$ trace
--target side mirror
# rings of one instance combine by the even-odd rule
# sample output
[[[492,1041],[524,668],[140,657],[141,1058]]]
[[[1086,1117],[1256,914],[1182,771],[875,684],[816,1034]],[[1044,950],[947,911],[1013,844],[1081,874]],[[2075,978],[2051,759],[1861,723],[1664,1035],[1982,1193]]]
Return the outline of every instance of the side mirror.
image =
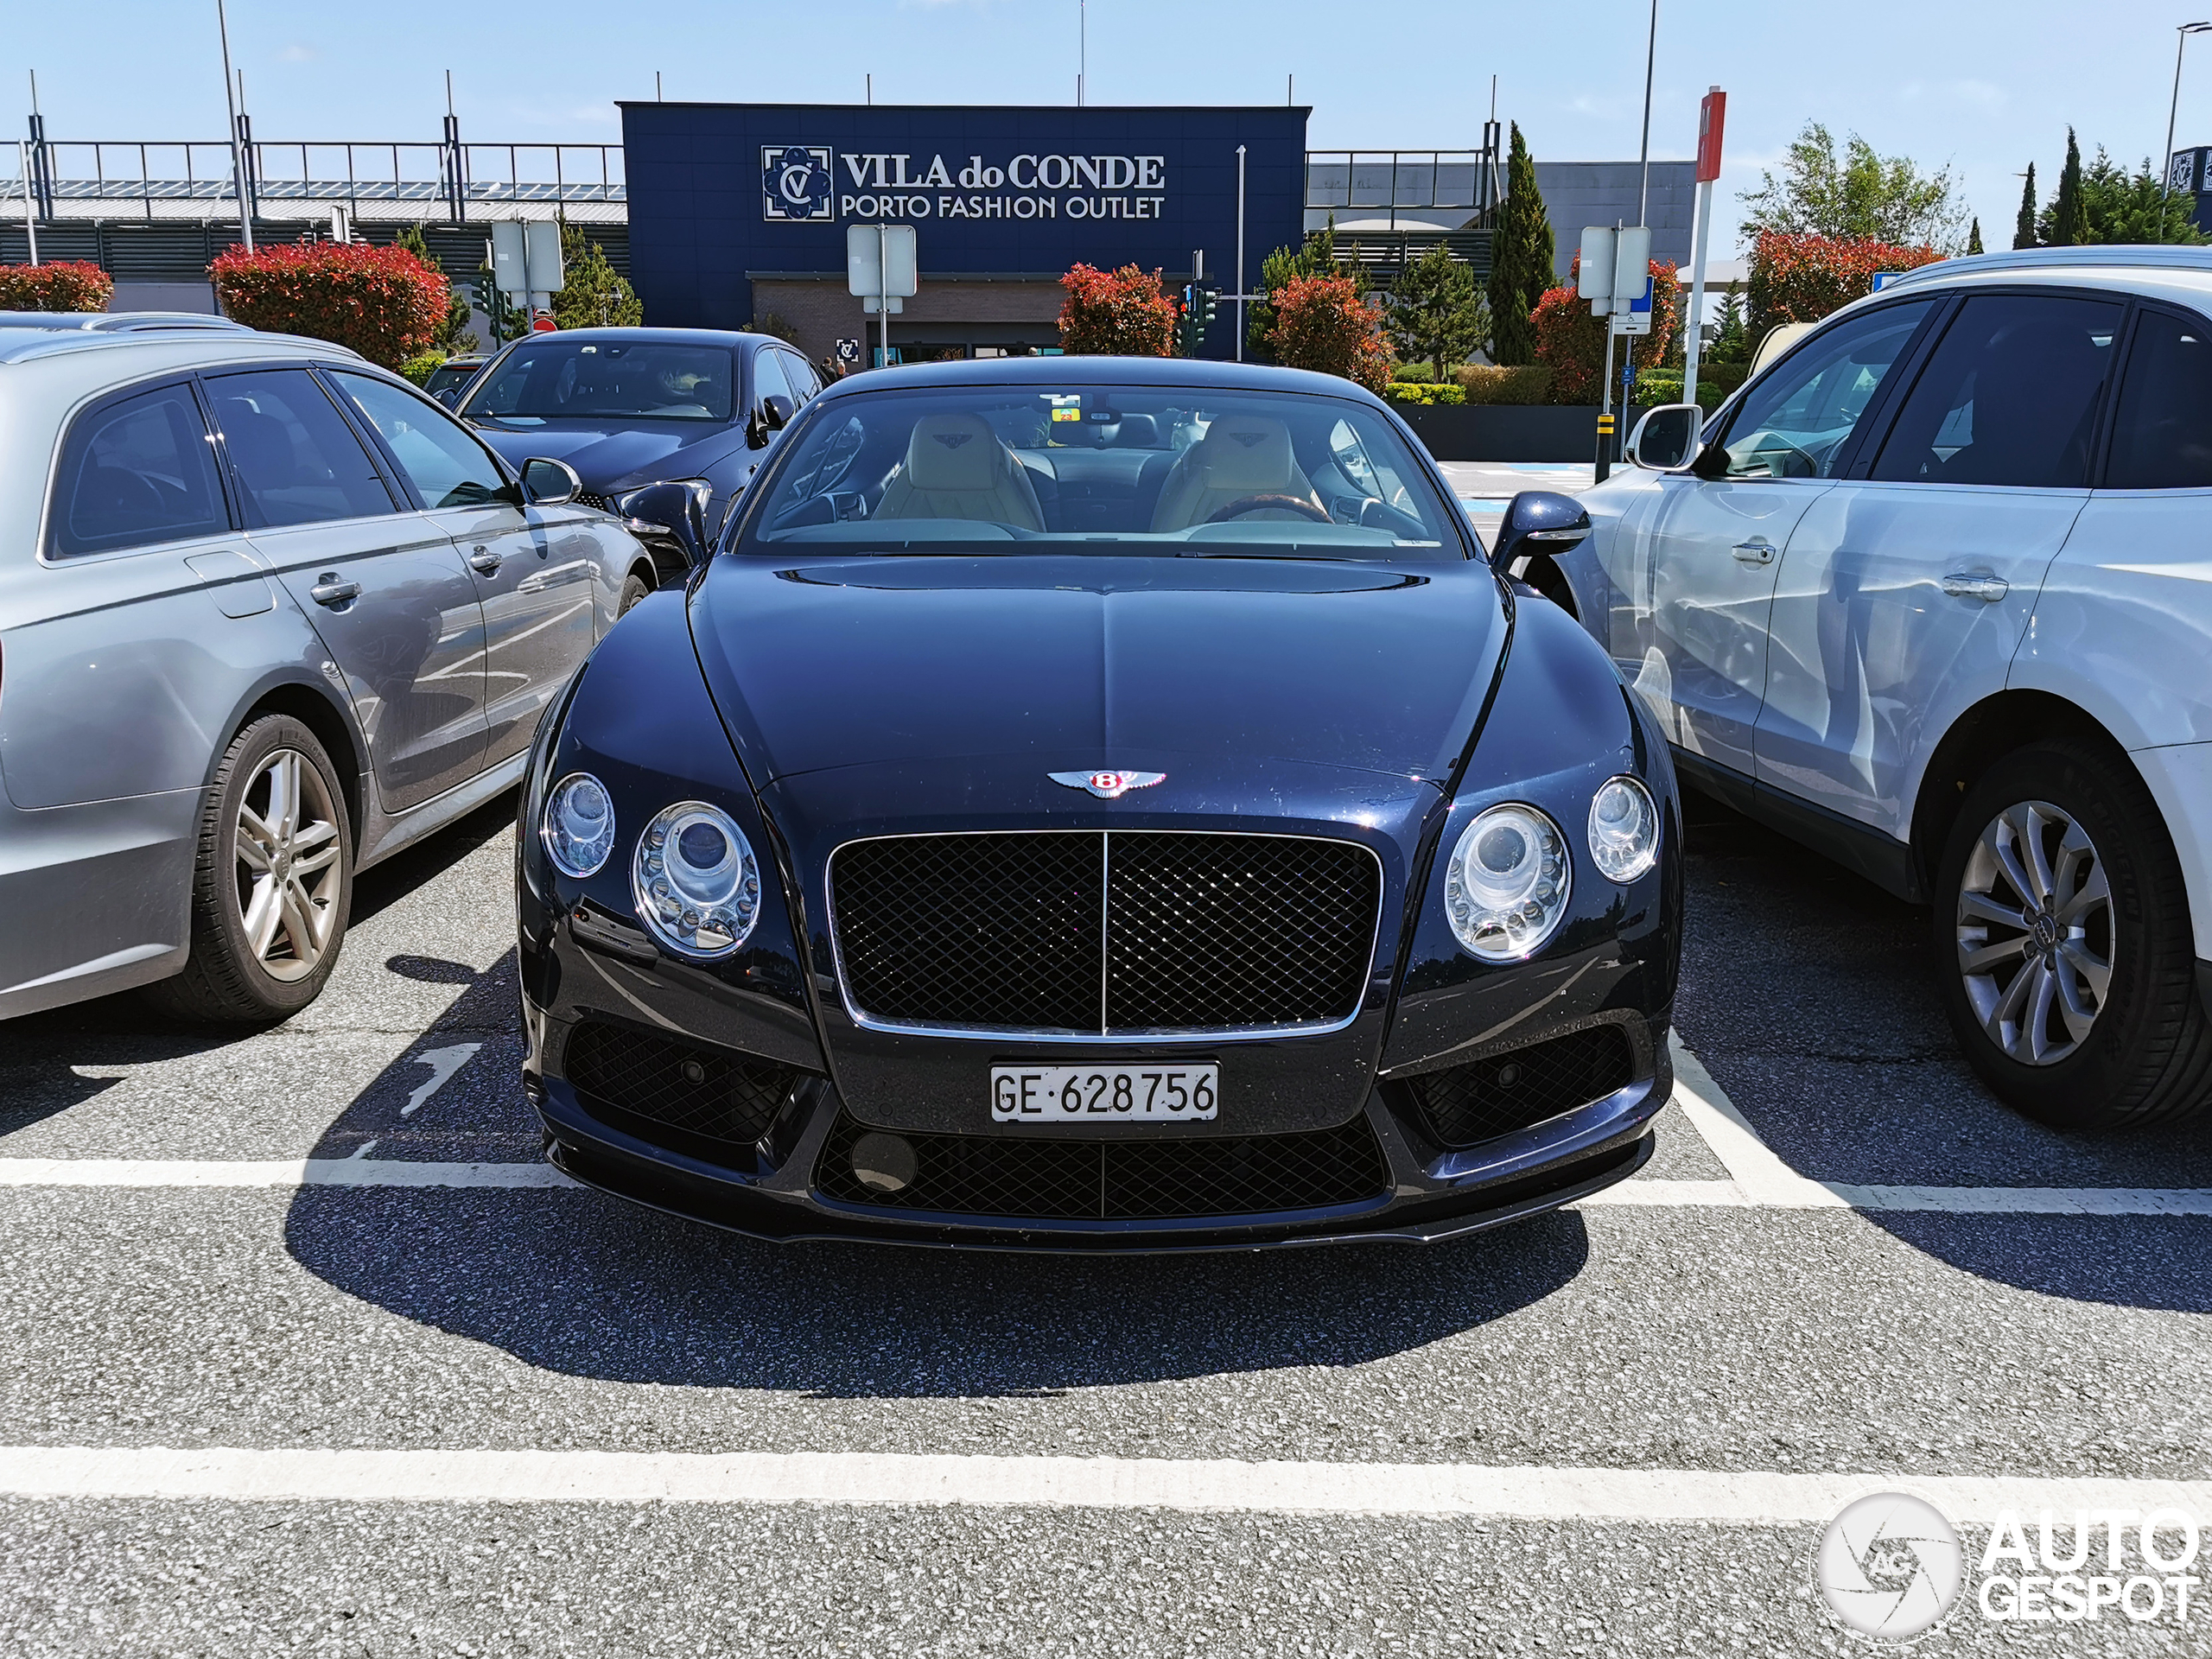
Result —
[[[583,492],[580,476],[563,461],[543,458],[532,458],[525,461],[521,470],[521,486],[524,502],[531,505],[556,506],[573,502]]]
[[[1589,517],[1579,502],[1563,494],[1545,491],[1521,491],[1507,505],[1489,560],[1497,572],[1517,579],[1524,577],[1533,559],[1560,553],[1582,541],[1592,532]]]
[[[1694,404],[1682,404],[1654,408],[1643,417],[1629,441],[1632,461],[1639,468],[1661,473],[1675,473],[1687,470],[1694,464],[1701,452],[1702,410]]]
[[[706,486],[671,481],[649,485],[619,497],[615,505],[626,529],[642,539],[672,545],[692,569],[704,567],[710,556],[702,498]]]
[[[786,395],[771,393],[763,397],[747,423],[747,436],[749,446],[755,448],[766,447],[772,434],[781,429],[791,419],[795,405]]]

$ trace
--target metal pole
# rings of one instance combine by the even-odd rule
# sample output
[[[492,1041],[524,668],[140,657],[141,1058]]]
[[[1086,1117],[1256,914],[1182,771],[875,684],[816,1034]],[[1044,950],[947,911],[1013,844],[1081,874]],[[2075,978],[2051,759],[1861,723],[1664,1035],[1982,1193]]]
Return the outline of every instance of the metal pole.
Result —
[[[1638,226],[1647,226],[1649,173],[1649,141],[1656,50],[1656,41],[1658,0],[1651,0],[1649,35],[1647,48],[1647,72],[1640,158],[1642,176],[1639,202]]]
[[[250,254],[254,251],[251,213],[247,200],[244,158],[239,142],[237,111],[227,41],[227,29],[225,0],[216,0],[226,91],[226,112],[229,118],[234,189],[238,203],[244,246]]]
[[[25,226],[29,241],[29,264],[35,267],[40,264],[35,230],[35,219],[29,174],[29,146],[22,141],[18,141],[18,146],[25,213]]]
[[[1712,207],[1713,181],[1700,182],[1695,206],[1696,225],[1693,256],[1691,295],[1685,349],[1684,402],[1699,404],[1697,375],[1701,353],[1701,314],[1706,283],[1706,267]]]
[[[2190,35],[2212,29],[2212,23],[2198,22],[2177,26],[2177,59],[2165,146],[2161,162],[2164,176],[2162,189],[2162,203],[2171,196],[2172,149],[2177,116],[2178,95],[2181,83],[2183,54],[2187,39]]]
[[[1079,67],[1077,81],[1077,105],[1084,108],[1086,99],[1087,54],[1087,0],[1079,0]]]
[[[1604,372],[1601,377],[1601,407],[1594,469],[1594,482],[1606,482],[1610,473],[1612,433],[1607,429],[1612,424],[1611,399],[1614,336],[1609,317],[1606,321],[1606,340]]]
[[[887,278],[887,226],[879,223],[879,307],[881,358],[880,367],[890,367]]]
[[[1236,149],[1237,166],[1236,285],[1237,320],[1235,360],[1243,361],[1247,325],[1245,271],[1245,177],[1246,146],[1240,144]]]

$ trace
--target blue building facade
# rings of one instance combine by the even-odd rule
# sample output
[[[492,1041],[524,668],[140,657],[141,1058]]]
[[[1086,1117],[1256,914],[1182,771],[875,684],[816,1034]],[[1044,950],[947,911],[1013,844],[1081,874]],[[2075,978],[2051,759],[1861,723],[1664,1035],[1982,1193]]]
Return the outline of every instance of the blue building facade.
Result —
[[[1052,344],[1060,276],[1076,263],[1161,270],[1171,285],[1188,279],[1195,252],[1203,252],[1206,281],[1230,292],[1237,276],[1239,146],[1243,146],[1244,278],[1253,283],[1268,252],[1299,243],[1303,229],[1306,107],[1186,108],[733,105],[623,103],[632,277],[652,324],[728,327],[779,322],[817,358],[844,339],[875,337],[845,283],[845,229],[853,223],[910,224],[915,227],[923,288],[892,321],[892,342],[903,357],[983,354]],[[1207,349],[1227,357],[1235,342],[1226,304]]]

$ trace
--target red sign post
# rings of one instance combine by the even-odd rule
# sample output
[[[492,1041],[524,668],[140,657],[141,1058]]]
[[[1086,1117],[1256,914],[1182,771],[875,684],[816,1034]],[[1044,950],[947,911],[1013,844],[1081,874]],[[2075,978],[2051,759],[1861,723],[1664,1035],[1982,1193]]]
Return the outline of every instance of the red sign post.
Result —
[[[1726,93],[1717,86],[1711,88],[1701,102],[1695,175],[1698,184],[1690,299],[1685,340],[1684,402],[1699,404],[1697,375],[1700,354],[1705,275],[1713,186],[1720,173],[1726,111]]]

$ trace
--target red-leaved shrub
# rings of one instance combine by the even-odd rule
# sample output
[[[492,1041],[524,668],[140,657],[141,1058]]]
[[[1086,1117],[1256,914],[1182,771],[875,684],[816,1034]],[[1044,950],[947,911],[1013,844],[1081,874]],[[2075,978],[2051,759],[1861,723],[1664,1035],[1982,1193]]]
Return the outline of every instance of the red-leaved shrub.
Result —
[[[1576,296],[1579,257],[1571,267],[1567,285],[1546,290],[1531,316],[1536,336],[1535,359],[1551,371],[1549,400],[1555,404],[1592,405],[1601,403],[1609,319],[1592,316],[1589,305]],[[1675,268],[1669,263],[1652,261],[1649,269],[1653,283],[1652,331],[1646,334],[1621,337],[1634,342],[1630,353],[1638,370],[1664,362],[1675,335],[1678,315]],[[1613,374],[1620,372],[1621,352],[1618,344],[1612,353]]]
[[[1147,274],[1133,264],[1107,273],[1079,262],[1059,280],[1067,295],[1058,318],[1062,349],[1068,353],[1166,357],[1170,355],[1180,304],[1164,291],[1160,270]]]
[[[113,279],[96,264],[77,261],[51,261],[35,265],[0,265],[0,309],[46,312],[105,312],[107,308],[113,292]]]
[[[446,280],[404,248],[362,244],[316,243],[263,246],[251,252],[232,246],[209,267],[225,311],[233,319],[254,327],[325,340],[349,347],[373,362],[394,369],[435,342],[447,314],[451,293]]]
[[[1380,394],[1389,385],[1395,364],[1389,347],[1379,334],[1381,311],[1361,298],[1351,278],[1336,276],[1295,276],[1269,292],[1268,304],[1274,315],[1266,340],[1275,361],[1286,366],[1341,376]]]
[[[1755,340],[1782,323],[1817,321],[1844,305],[1871,292],[1874,274],[1918,268],[1941,257],[1930,246],[1907,247],[1873,240],[1854,240],[1768,231],[1758,235],[1751,258],[1747,288],[1747,327]]]

